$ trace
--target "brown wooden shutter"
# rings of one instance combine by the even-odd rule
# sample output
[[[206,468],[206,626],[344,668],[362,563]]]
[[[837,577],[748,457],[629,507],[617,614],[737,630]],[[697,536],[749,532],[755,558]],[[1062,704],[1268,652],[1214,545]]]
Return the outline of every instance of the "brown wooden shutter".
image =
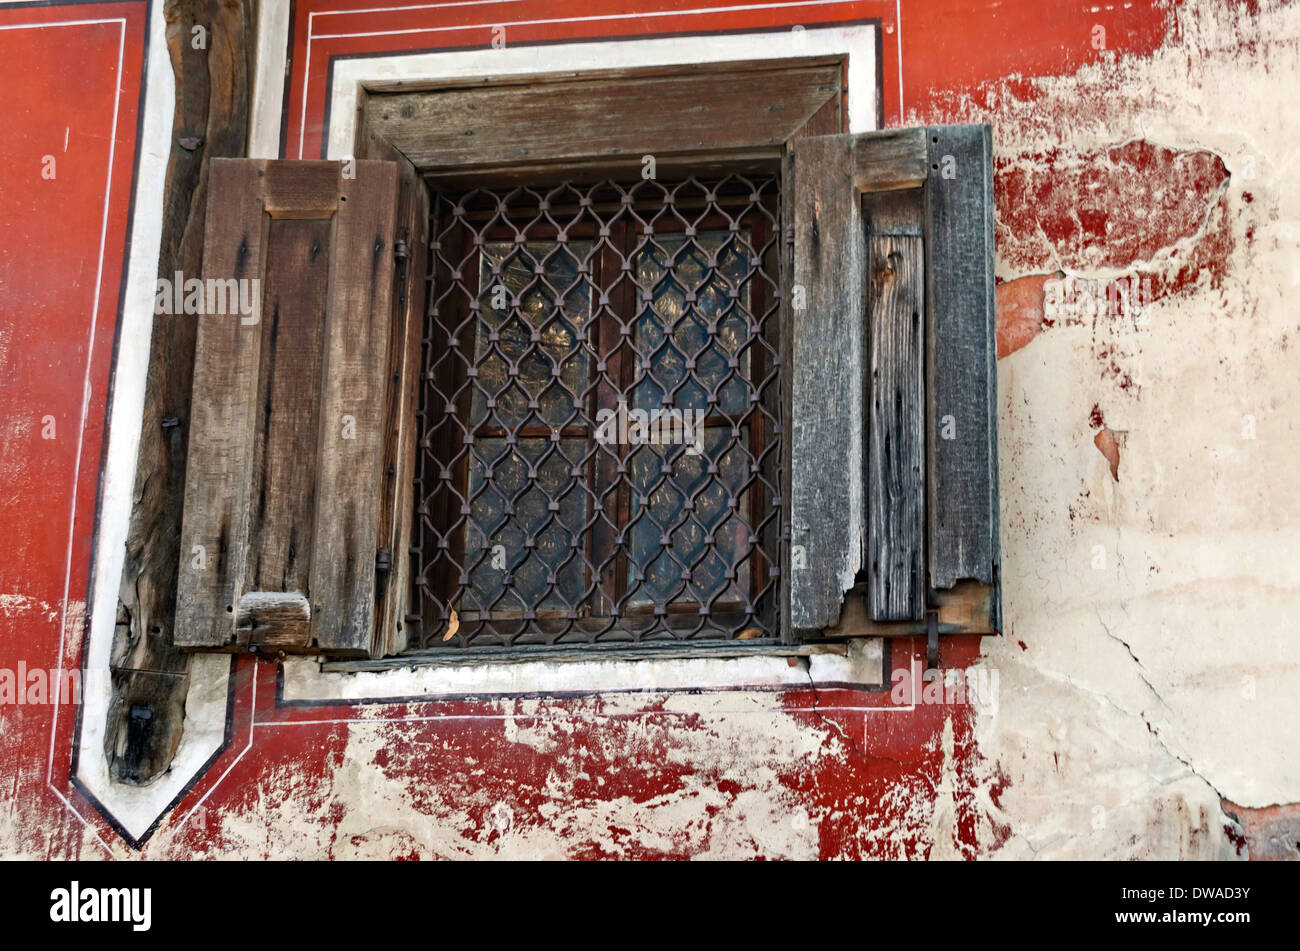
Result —
[[[413,174],[394,161],[318,162],[213,160],[203,262],[203,282],[258,281],[256,315],[204,313],[198,319],[175,628],[177,646],[208,649],[249,647],[372,656],[400,649],[410,516],[427,200]]]
[[[989,633],[1000,627],[991,130],[987,125],[920,128],[808,138],[791,144],[786,183],[793,186],[792,381],[791,544],[805,547],[804,558],[792,557],[790,580],[791,627],[834,634],[910,634],[925,631],[928,614],[936,614],[940,633]]]

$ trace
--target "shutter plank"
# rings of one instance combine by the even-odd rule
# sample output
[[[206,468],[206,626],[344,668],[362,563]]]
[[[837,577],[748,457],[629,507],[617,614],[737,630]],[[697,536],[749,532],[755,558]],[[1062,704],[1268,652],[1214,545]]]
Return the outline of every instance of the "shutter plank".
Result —
[[[929,518],[929,575],[932,588],[949,588],[964,578],[995,584],[998,554],[994,260],[991,136],[990,126],[935,126],[929,129],[930,172],[927,187],[927,382],[930,459]]]
[[[868,383],[867,504],[868,613],[872,621],[918,620],[924,616],[927,589],[924,556],[925,516],[924,304],[923,202],[920,189],[864,196],[864,212],[868,222],[870,375]]]
[[[259,418],[251,500],[252,508],[246,591],[307,592],[315,510],[316,455],[319,422],[317,389],[303,382],[319,379],[322,356],[322,321],[329,282],[332,221],[325,219],[272,219],[268,229],[260,369],[257,407]]]
[[[863,416],[865,408],[863,365],[865,246],[860,202],[853,185],[853,135],[833,135],[805,138],[794,145],[794,195],[792,205],[794,232],[793,299],[787,313],[792,321],[791,400],[793,425],[791,440],[791,544],[806,552],[806,568],[793,559],[790,575],[790,624],[796,631],[818,629],[837,622],[844,592],[852,587],[863,562]]]
[[[249,505],[262,329],[258,324],[245,324],[239,316],[207,314],[196,317],[178,316],[169,319],[197,319],[198,324],[178,576],[176,619],[173,642],[182,647],[225,647],[235,640],[236,608],[242,589],[249,529]],[[207,214],[203,262],[204,279],[262,279],[265,230],[254,165],[239,160],[212,160],[209,191],[220,212]]]
[[[375,595],[375,560],[386,426],[384,417],[390,338],[393,323],[394,241],[398,172],[393,163],[356,162],[356,178],[337,180],[341,196],[336,217],[333,265],[325,318],[315,532],[310,575],[312,637],[321,650],[369,653],[372,642]]]
[[[389,425],[383,469],[384,491],[380,514],[379,545],[391,551],[392,570],[379,589],[379,610],[380,653],[393,654],[406,649],[410,634],[406,617],[409,608],[412,573],[411,545],[414,508],[414,486],[419,420],[417,415],[421,366],[421,341],[424,331],[425,278],[428,260],[429,195],[413,165],[402,158],[402,177],[397,214],[398,232],[408,247],[406,266],[399,269],[393,338],[394,344],[390,349],[389,376],[394,380],[384,412]]]

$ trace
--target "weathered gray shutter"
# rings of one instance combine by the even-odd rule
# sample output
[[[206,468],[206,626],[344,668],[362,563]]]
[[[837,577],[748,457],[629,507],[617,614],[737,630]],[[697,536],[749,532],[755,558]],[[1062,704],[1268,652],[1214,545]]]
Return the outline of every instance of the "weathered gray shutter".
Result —
[[[174,639],[178,646],[209,649],[258,648],[376,656],[398,646],[414,457],[414,401],[418,370],[425,211],[421,189],[396,162],[212,161],[202,280],[257,280],[257,315],[205,313],[198,320]]]
[[[988,126],[944,126],[805,138],[790,145],[786,184],[793,187],[792,362],[792,413],[790,622],[795,631],[837,634],[904,634],[924,631],[928,614],[936,614],[940,632],[992,632],[1000,626],[991,131]]]

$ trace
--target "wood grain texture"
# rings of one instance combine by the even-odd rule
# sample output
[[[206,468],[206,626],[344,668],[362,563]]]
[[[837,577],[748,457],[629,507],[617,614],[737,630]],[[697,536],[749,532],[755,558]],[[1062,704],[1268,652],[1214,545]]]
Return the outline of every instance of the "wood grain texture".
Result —
[[[376,551],[383,480],[381,473],[386,436],[385,403],[389,379],[389,349],[393,326],[398,169],[395,163],[358,161],[354,179],[340,179],[330,286],[325,316],[316,494],[317,527],[312,549],[309,588],[312,605],[312,641],[323,651],[370,653],[374,631]]]
[[[110,776],[121,783],[148,784],[167,768],[181,739],[190,656],[173,645],[177,569],[196,325],[191,317],[157,316],[153,324],[133,500],[119,594],[118,621],[111,650],[114,690],[104,731]],[[210,159],[245,154],[254,43],[253,0],[167,0],[163,7],[167,43],[176,89],[171,142],[163,196],[159,275],[170,280],[178,270],[188,276],[200,272]],[[194,24],[205,24],[210,38],[208,50],[195,50],[190,41]],[[131,708],[152,710],[148,732],[132,727]]]
[[[926,128],[906,128],[860,134],[856,139],[853,157],[854,186],[863,193],[922,188],[929,176]]]
[[[205,314],[189,318],[198,322],[189,444],[177,584],[175,645],[185,647],[223,648],[235,643],[235,608],[243,588],[251,515],[251,481],[254,458],[263,327],[237,315]],[[263,281],[265,268],[266,225],[260,204],[259,163],[229,159],[213,161],[202,273],[204,279]]]
[[[296,650],[338,651],[368,657],[373,645],[376,552],[383,532],[394,533],[379,526],[383,507],[395,508],[396,481],[381,477],[393,428],[385,420],[397,412],[392,379],[406,370],[411,341],[403,337],[401,367],[390,361],[395,322],[407,333],[406,313],[397,313],[394,291],[398,166],[395,162],[357,161],[350,178],[339,163],[241,160],[214,163],[211,199],[223,212],[209,216],[203,277],[261,280],[261,323],[223,315],[200,316],[194,376],[195,398],[182,537],[205,550],[202,568],[183,550],[178,581],[178,643],[191,648],[228,649],[249,644]],[[310,598],[309,620],[281,634],[239,622],[248,591],[265,598],[301,594]]]
[[[921,233],[923,210],[921,190],[864,196],[869,266],[868,344],[869,352],[866,513],[867,526],[868,610],[872,621],[920,620],[925,614],[927,583],[924,555],[925,534],[924,251]]]
[[[245,641],[252,647],[297,651],[306,646],[310,637],[310,604],[306,595],[297,591],[255,591],[242,594],[237,609],[237,625]]]
[[[387,140],[419,166],[445,175],[471,168],[517,168],[600,156],[621,159],[629,168],[640,166],[642,154],[653,153],[657,157],[762,147],[771,149],[774,158],[789,137],[829,100],[840,96],[840,64],[820,62],[809,65],[718,64],[664,75],[662,70],[578,77],[558,82],[519,81],[401,93],[371,92],[364,102],[364,126],[372,133]]]
[[[931,166],[927,186],[927,378],[929,463],[929,575],[932,588],[945,589],[966,578],[995,585],[998,573],[997,435],[996,359],[991,131],[988,125],[930,127],[927,135]]]
[[[413,534],[415,472],[419,434],[418,406],[424,324],[430,207],[428,191],[415,166],[383,140],[372,137],[366,157],[396,162],[401,176],[396,214],[398,239],[406,246],[406,257],[397,264],[394,315],[388,374],[394,385],[388,388],[384,414],[387,431],[382,469],[383,483],[376,548],[387,548],[391,554],[391,569],[377,588],[376,641],[372,653],[378,656],[397,654],[405,650],[410,640],[410,625],[406,618],[412,602],[413,564],[410,552]]]
[[[269,591],[306,591],[315,517],[316,452],[319,438],[318,389],[323,348],[322,327],[330,274],[331,222],[327,219],[286,219],[269,221],[263,294],[262,340],[256,404],[257,423],[250,502],[252,507],[246,589]]]
[[[843,114],[842,96],[838,96],[825,104],[798,129],[792,134],[785,147],[780,163],[780,226],[782,230],[778,240],[780,307],[778,326],[778,350],[786,360],[793,351],[795,316],[792,309],[792,290],[794,279],[795,162],[794,152],[800,142],[814,136],[833,135],[842,132]],[[782,640],[789,644],[797,643],[799,639],[792,624],[792,562],[789,538],[784,536],[780,548],[780,612]],[[793,388],[792,374],[787,370],[781,377],[780,411],[784,432],[791,433]],[[792,496],[793,469],[790,452],[782,452],[779,479],[781,497],[788,501]]]
[[[794,255],[790,313],[792,325],[791,398],[791,551],[802,550],[806,567],[793,555],[790,574],[790,625],[795,632],[819,629],[837,622],[843,597],[863,565],[864,517],[864,328],[866,257],[861,207],[852,179],[853,135],[832,135],[805,138],[792,147],[794,192],[790,208],[793,218]]]

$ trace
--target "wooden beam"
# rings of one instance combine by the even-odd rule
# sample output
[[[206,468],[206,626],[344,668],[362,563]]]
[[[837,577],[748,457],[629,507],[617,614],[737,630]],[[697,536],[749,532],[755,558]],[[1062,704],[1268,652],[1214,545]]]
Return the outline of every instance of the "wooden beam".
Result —
[[[119,619],[111,654],[114,689],[104,734],[110,777],[121,782],[146,785],[167,769],[180,740],[188,682],[189,655],[172,644],[193,361],[196,327],[192,316],[178,315],[155,317],[145,388],[144,414],[119,600]],[[176,85],[172,140],[164,188],[159,275],[171,281],[178,270],[188,277],[200,274],[210,158],[245,155],[254,41],[253,0],[169,0],[165,4],[166,38]],[[194,25],[204,25],[209,37],[208,50],[196,50],[190,42]],[[149,730],[139,726],[148,710]]]
[[[657,160],[764,147],[776,151],[828,101],[840,97],[840,66],[836,64],[771,67],[743,66],[650,75],[631,70],[618,76],[584,77],[561,83],[491,85],[417,92],[371,92],[363,98],[356,151],[362,151],[364,135],[373,134],[388,141],[423,171],[436,175],[458,174],[473,168],[529,167],[597,158],[614,159],[639,167],[644,154],[653,154]]]

